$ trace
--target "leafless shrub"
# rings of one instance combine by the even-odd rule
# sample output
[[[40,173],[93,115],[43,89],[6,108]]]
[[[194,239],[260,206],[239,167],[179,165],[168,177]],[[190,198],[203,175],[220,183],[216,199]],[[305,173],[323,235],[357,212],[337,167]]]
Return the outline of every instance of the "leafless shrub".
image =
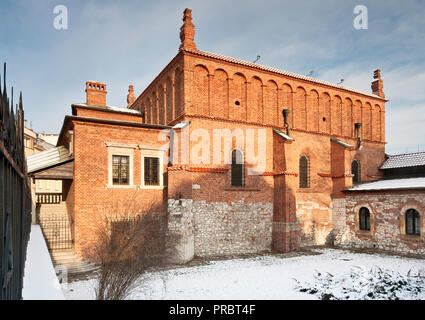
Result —
[[[98,278],[98,282],[95,291],[97,300],[121,300],[126,298],[135,286],[141,275],[150,267],[158,265],[162,263],[164,248],[164,214],[158,213],[152,205],[143,213],[136,213],[133,207],[134,199],[128,199],[127,204],[117,204],[113,206],[116,207],[115,213],[106,213],[102,221],[99,225],[97,237],[97,242],[94,248],[94,257],[99,265]]]

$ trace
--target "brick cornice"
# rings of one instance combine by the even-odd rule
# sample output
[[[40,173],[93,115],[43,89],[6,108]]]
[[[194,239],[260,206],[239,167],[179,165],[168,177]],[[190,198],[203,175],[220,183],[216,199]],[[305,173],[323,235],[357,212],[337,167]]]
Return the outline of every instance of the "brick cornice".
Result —
[[[350,173],[338,174],[339,175],[334,174],[322,173],[317,173],[317,175],[321,177],[325,177],[334,179],[338,178],[353,177],[354,175]]]

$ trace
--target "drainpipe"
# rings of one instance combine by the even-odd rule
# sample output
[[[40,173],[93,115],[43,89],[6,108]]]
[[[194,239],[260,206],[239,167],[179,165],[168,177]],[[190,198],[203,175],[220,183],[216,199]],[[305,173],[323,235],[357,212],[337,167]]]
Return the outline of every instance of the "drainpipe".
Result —
[[[283,109],[282,112],[284,119],[284,123],[286,126],[287,135],[289,136],[290,134],[290,126],[288,120],[288,116],[290,112],[290,110],[288,109]]]
[[[361,142],[362,140],[360,134],[360,128],[362,125],[362,124],[360,121],[359,123],[355,123],[355,127],[356,135],[358,142],[358,148],[359,150],[361,146]]]

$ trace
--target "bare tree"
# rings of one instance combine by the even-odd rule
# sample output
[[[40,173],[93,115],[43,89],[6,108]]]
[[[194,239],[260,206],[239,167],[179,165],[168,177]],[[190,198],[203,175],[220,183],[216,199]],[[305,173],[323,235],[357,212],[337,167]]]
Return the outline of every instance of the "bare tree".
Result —
[[[128,199],[125,204],[115,204],[112,213],[105,214],[101,224],[99,224],[97,242],[94,248],[94,257],[99,264],[98,281],[95,291],[97,300],[118,300],[125,299],[134,288],[139,278],[148,268],[159,265],[163,263],[165,234],[165,216],[162,208],[154,208],[151,204],[146,211],[142,213],[136,213],[134,206],[134,196],[133,199]]]

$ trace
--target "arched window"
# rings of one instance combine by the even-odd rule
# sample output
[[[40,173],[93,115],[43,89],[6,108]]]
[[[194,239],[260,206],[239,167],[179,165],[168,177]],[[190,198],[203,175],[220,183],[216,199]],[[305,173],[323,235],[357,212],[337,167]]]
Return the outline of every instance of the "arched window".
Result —
[[[301,156],[299,160],[299,187],[302,188],[309,188],[310,184],[309,177],[309,161],[307,157],[308,156]]]
[[[406,234],[409,235],[420,235],[420,219],[418,211],[414,209],[408,209],[405,214],[405,218]]]
[[[244,161],[243,152],[239,150],[232,150],[231,175],[231,185],[234,186],[243,186],[244,184]]]
[[[353,183],[359,183],[360,181],[360,162],[357,160],[353,160],[351,166],[351,172],[354,176],[353,177]]]
[[[359,229],[362,230],[370,231],[370,212],[368,208],[364,207],[361,207],[359,211]]]

